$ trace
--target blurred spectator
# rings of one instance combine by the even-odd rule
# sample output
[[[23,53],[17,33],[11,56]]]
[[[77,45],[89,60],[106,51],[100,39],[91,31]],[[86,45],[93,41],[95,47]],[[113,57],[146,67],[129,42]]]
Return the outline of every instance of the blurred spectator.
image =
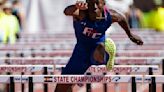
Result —
[[[148,0],[150,1],[144,0],[134,0],[134,4],[143,11],[143,16],[141,20],[142,26],[144,28],[153,28],[158,31],[164,31],[164,19],[163,15],[164,17],[163,11],[164,13],[164,8],[158,6],[163,6],[164,2],[164,0]]]
[[[132,4],[132,6],[131,4],[129,10],[127,14],[128,20],[130,27],[131,28],[140,28],[141,27],[140,22],[142,15],[142,14],[141,10],[137,8]]]
[[[10,44],[14,44],[16,41],[16,35],[19,31],[20,28],[19,27],[18,18],[17,20],[16,16],[12,15],[12,4],[8,2],[7,1],[4,5],[4,8],[3,9],[6,15],[5,18],[7,29],[6,28],[7,31],[6,32],[8,41]]]
[[[154,0],[134,0],[134,5],[138,8],[142,10],[144,12],[149,12],[155,8],[156,6]]]
[[[0,42],[5,43],[7,43],[7,32],[8,34],[7,30],[7,26],[6,21],[7,21],[5,17],[6,17],[6,16],[3,10],[4,1],[2,0],[0,0]]]
[[[21,3],[20,0],[15,0],[11,3],[13,4],[13,9],[12,14],[16,16],[19,22],[20,28],[22,31],[24,29],[25,21],[25,12],[24,8],[23,8]]]
[[[155,0],[156,7],[156,11],[154,19],[155,20],[154,23],[155,21],[154,26],[157,31],[163,31],[164,33],[164,0]]]
[[[155,24],[154,22],[155,25],[154,26],[157,31],[163,31],[164,33],[164,7],[158,7],[154,18],[155,18],[155,22],[154,20]]]

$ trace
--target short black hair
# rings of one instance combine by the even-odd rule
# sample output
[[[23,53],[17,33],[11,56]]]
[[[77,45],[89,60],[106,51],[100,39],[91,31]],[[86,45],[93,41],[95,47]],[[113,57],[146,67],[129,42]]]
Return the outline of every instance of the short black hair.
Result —
[[[86,0],[87,3],[91,3],[91,1],[95,1],[96,4],[98,4],[99,0]]]

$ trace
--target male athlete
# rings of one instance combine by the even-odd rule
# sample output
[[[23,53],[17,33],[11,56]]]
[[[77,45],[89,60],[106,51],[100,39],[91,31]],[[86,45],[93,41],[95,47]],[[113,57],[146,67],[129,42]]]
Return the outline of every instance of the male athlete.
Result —
[[[75,34],[77,39],[77,44],[76,44],[72,55],[68,63],[64,69],[62,71],[62,75],[73,75],[84,74],[88,68],[92,65],[99,65],[106,64],[107,69],[110,70],[113,68],[114,63],[114,59],[116,51],[116,48],[114,42],[110,39],[105,39],[105,31],[110,27],[112,23],[117,22],[123,28],[130,39],[132,41],[138,45],[142,45],[143,41],[137,36],[131,33],[127,22],[126,21],[125,17],[121,14],[113,10],[105,8],[105,0],[86,0],[86,2],[84,2],[78,1],[76,4],[66,7],[64,11],[64,14],[69,16],[73,16],[73,25],[75,30]],[[57,84],[55,91],[56,92],[72,92],[72,84]]]

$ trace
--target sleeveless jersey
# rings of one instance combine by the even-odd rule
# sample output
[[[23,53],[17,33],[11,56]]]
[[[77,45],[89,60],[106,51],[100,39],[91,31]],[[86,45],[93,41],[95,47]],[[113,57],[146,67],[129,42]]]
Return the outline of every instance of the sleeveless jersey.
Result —
[[[86,18],[85,18],[82,20],[78,21],[74,21],[73,23],[75,31],[75,34],[77,39],[77,43],[82,43],[88,45],[95,44],[100,42],[104,42],[105,40],[105,31],[111,26],[112,22],[111,16],[109,12],[106,12],[106,10],[104,10],[105,19],[98,20],[94,21],[95,22],[89,20]]]

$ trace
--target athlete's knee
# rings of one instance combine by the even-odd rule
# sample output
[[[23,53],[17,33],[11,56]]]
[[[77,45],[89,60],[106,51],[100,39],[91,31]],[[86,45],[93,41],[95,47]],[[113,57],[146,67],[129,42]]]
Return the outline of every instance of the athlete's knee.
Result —
[[[105,62],[103,61],[107,59],[105,57],[107,53],[110,57],[114,57],[116,53],[116,46],[113,40],[109,38],[105,40],[105,43],[100,43],[96,48],[93,54],[93,56],[94,60],[101,64]]]
[[[103,45],[101,44],[99,44],[96,48],[93,55],[95,61],[96,61],[101,64],[102,63],[104,62],[105,49]]]

